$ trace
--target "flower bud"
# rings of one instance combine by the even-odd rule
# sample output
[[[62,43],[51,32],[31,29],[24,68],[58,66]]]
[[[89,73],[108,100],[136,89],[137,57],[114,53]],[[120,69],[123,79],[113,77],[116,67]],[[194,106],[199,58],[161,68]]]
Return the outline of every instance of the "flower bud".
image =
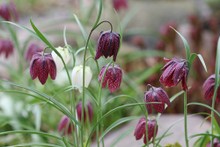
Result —
[[[120,88],[120,87],[122,80],[122,72],[121,68],[117,65],[116,64],[113,66],[111,65],[107,68],[109,69],[105,69],[108,67],[106,66],[102,67],[102,69],[101,70],[98,78],[99,82],[102,82],[102,88],[105,88],[107,84],[108,86],[108,88],[110,92],[113,92]],[[103,77],[104,75],[104,79]],[[103,82],[102,80],[103,78]]]
[[[70,120],[67,116],[63,116],[60,121],[58,125],[58,131],[60,134],[67,135],[71,134],[73,130],[73,124],[72,126]]]
[[[214,94],[215,80],[215,76],[214,74],[212,75],[204,82],[203,87],[204,96],[206,100],[212,100]],[[220,87],[218,87],[216,101],[218,104],[220,101]]]
[[[30,74],[33,80],[34,80],[37,76],[39,80],[43,85],[45,84],[49,74],[52,80],[53,78],[53,81],[56,77],[56,66],[54,61],[51,55],[52,54],[46,53],[37,53],[33,55],[30,65]]]
[[[118,11],[124,8],[125,9],[129,8],[128,7],[128,1],[126,0],[112,0],[114,9],[117,11]]]
[[[68,49],[68,48],[57,47],[56,50],[59,52],[63,59],[66,65],[68,63],[70,59],[70,55]],[[64,65],[60,57],[59,57],[53,50],[51,54],[55,62],[57,68],[57,72],[59,72],[63,69]]]
[[[147,120],[147,126],[148,126],[147,130],[148,134],[146,135],[146,120],[143,116],[139,121],[135,129],[134,135],[136,139],[136,140],[140,140],[144,135],[143,141],[146,145],[147,143],[147,141],[146,136],[148,136],[148,141],[152,140],[157,135],[158,127],[156,121],[157,120]]]
[[[113,56],[113,60],[116,61],[116,59],[118,52],[120,44],[120,35],[117,33],[110,31],[104,31],[106,32],[101,32],[100,36],[98,40],[98,44],[96,52],[95,60],[99,59],[102,56],[106,57],[105,58]]]
[[[151,86],[151,87],[145,94],[144,102],[145,101],[147,103],[152,103],[153,104],[146,104],[146,107],[148,111],[148,113],[151,113],[152,112],[152,108],[154,108],[157,112],[161,113],[163,112],[165,108],[165,104],[170,105],[170,101],[168,96],[167,94],[162,88],[158,87],[158,88]],[[156,102],[154,103],[151,102]]]
[[[12,1],[9,3],[5,4],[1,4],[0,7],[0,18],[1,16],[4,20],[8,21],[11,21],[13,17],[17,22],[18,18],[18,13],[15,5]]]
[[[187,60],[183,59],[174,58],[172,59],[164,59],[167,63],[165,65],[162,69],[163,72],[160,78],[160,83],[161,83],[168,87],[172,87],[177,85],[181,80],[182,82],[182,86],[183,90],[187,91],[187,85],[186,83],[189,70],[188,64]]]
[[[93,110],[91,102],[88,102],[86,106],[86,110],[85,107],[83,111],[84,111],[84,123],[89,117],[89,121],[92,122],[93,114]],[[82,120],[82,102],[79,102],[76,107],[77,113],[77,115],[80,121]],[[87,115],[88,113],[88,117]]]
[[[75,66],[72,71],[72,83],[73,87],[77,89],[81,92],[82,92],[83,84],[83,66],[81,65],[77,66]],[[85,87],[87,88],[89,85],[91,81],[92,77],[92,72],[90,68],[91,67],[86,66],[85,69]]]
[[[5,54],[5,58],[7,58],[11,55],[12,55],[14,51],[14,47],[12,41],[6,39],[2,39],[1,41],[0,39],[0,55],[3,54]]]

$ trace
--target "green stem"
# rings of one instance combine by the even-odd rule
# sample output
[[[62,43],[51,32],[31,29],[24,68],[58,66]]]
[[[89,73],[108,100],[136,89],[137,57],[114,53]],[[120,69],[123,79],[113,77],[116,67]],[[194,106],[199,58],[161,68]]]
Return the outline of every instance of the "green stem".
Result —
[[[188,133],[187,120],[187,93],[185,90],[184,95],[184,127],[185,141],[186,147],[189,147],[188,137]]]
[[[213,111],[215,107],[215,103],[217,94],[218,86],[216,85],[214,89],[214,93],[212,99],[212,103],[211,118],[211,134],[214,134],[214,123],[215,119],[214,115],[214,111]],[[213,147],[214,142],[213,141],[214,139],[212,135],[211,138],[211,146]]]

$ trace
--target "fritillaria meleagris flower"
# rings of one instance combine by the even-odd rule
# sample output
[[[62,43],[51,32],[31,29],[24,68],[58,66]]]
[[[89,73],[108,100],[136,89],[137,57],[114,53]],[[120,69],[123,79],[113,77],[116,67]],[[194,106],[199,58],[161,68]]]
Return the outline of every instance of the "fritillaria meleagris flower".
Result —
[[[60,134],[67,135],[71,134],[73,130],[73,126],[70,121],[70,120],[67,116],[63,116],[60,121],[58,125],[58,131]]]
[[[215,76],[214,74],[212,75],[204,82],[203,87],[204,96],[206,100],[212,100],[212,98],[214,94],[215,80]],[[218,87],[216,101],[218,104],[220,101],[220,87]]]
[[[96,53],[95,59],[97,60],[98,59],[102,56],[106,57],[105,58],[113,56],[113,60],[116,61],[116,59],[118,52],[120,44],[120,35],[117,33],[110,31],[104,31],[103,33],[102,31],[98,40],[98,43]]]
[[[213,147],[220,147],[220,142],[216,137],[213,142]],[[212,147],[211,142],[210,142],[205,146],[208,147]]]
[[[107,86],[111,93],[112,92],[113,92],[120,88],[120,87],[122,80],[122,72],[121,68],[117,65],[116,64],[113,66],[111,65],[108,67],[109,66],[105,66],[101,69],[98,79],[100,83],[102,80],[102,88],[105,88],[106,86],[107,84]],[[109,68],[107,69],[106,69],[107,67]],[[104,79],[103,77],[104,75]]]
[[[174,22],[169,22],[165,24],[160,27],[160,32],[161,38],[162,38],[164,42],[170,44],[168,43],[174,44],[176,38],[176,34],[175,31],[174,31],[170,28],[171,26],[176,29],[177,27],[176,23]]]
[[[146,120],[143,116],[139,121],[135,129],[134,135],[136,139],[137,140],[141,140],[139,139],[143,138],[143,142],[146,144],[147,144],[146,133]],[[156,120],[147,120],[147,124],[148,128],[147,127],[148,135],[147,133],[148,138],[148,142],[152,140],[156,135],[158,130],[158,126],[157,125]]]
[[[91,122],[93,117],[93,110],[91,102],[88,102],[86,105],[86,109],[84,108],[83,112],[84,110],[84,122],[89,118],[90,123]],[[77,113],[77,115],[80,121],[82,120],[82,102],[79,102],[76,107]],[[87,115],[88,113],[88,116]]]
[[[63,59],[66,65],[70,60],[70,54],[68,50],[68,48],[58,47],[56,48],[57,52],[59,52]],[[60,57],[53,51],[51,52],[53,53],[51,53],[54,60],[56,64],[57,70],[57,72],[59,72],[63,69],[64,65]]]
[[[165,108],[165,104],[170,105],[170,101],[169,98],[167,94],[162,88],[158,87],[159,88],[151,86],[149,90],[145,92],[145,96],[144,101],[147,103],[153,103],[151,104],[146,104],[146,107],[148,111],[148,113],[151,113],[152,112],[152,108],[154,108],[157,112],[161,113],[163,112]]]
[[[72,77],[71,75],[72,80],[72,84],[73,88],[75,88],[79,90],[79,92],[82,92],[83,84],[83,66],[81,65],[77,66],[75,66],[72,71]],[[89,66],[85,66],[85,87],[87,88],[89,85],[91,81],[92,77],[92,72]]]
[[[34,43],[33,43],[29,45],[28,48],[25,53],[25,58],[27,61],[31,61],[32,58],[34,54],[36,54],[38,52],[42,52],[43,50],[43,48],[38,45]]]
[[[41,84],[45,84],[49,74],[52,80],[53,78],[53,81],[56,77],[56,66],[54,61],[50,53],[37,53],[33,55],[30,65],[30,72],[31,78],[34,80],[37,76]]]
[[[18,14],[15,4],[11,1],[10,3],[6,3],[5,5],[5,3],[0,5],[0,18],[1,16],[4,20],[8,21],[11,21],[12,19],[12,18],[17,21],[18,19]]]
[[[172,87],[177,85],[180,81],[182,82],[182,86],[183,90],[187,91],[187,83],[186,83],[189,70],[188,64],[187,60],[183,59],[174,58],[172,59],[164,59],[167,63],[165,65],[162,69],[163,72],[160,78],[160,83],[161,83],[168,87]]]
[[[6,39],[2,39],[1,41],[0,39],[0,55],[3,54],[5,55],[5,58],[8,58],[12,53],[13,55],[14,49],[14,47],[12,41]]]
[[[128,7],[128,1],[126,0],[112,0],[114,9],[117,11],[119,11],[124,8],[125,9],[129,8]]]

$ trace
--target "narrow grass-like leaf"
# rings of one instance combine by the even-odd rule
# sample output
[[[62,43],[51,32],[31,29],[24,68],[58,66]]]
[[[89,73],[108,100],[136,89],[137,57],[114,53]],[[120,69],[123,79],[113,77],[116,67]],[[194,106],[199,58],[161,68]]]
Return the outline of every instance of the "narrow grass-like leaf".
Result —
[[[219,138],[220,140],[220,136],[218,135],[207,133],[200,133],[196,134],[189,137],[192,138],[205,135],[212,136],[215,138]]]
[[[36,34],[35,32],[30,29],[26,27],[13,22],[7,21],[2,21],[0,22],[5,23],[13,25],[19,28],[27,31],[32,35],[40,39]]]
[[[189,45],[187,41],[176,29],[171,26],[169,27],[172,28],[180,37],[183,42],[185,48],[186,54],[186,58],[189,62],[190,56],[190,49]]]
[[[196,105],[204,107],[209,109],[214,112],[219,116],[217,117],[220,117],[220,113],[213,108],[206,104],[194,102],[190,102],[192,103],[188,103],[187,106],[194,105]]]
[[[140,117],[135,116],[131,116],[129,117],[125,117],[118,120],[111,124],[102,134],[99,140],[102,140],[105,136],[105,135],[118,126],[126,122],[139,118]]]
[[[63,104],[59,102],[55,99],[53,97],[49,96],[44,93],[42,93],[34,89],[20,85],[13,83],[5,81],[2,82],[5,82],[13,86],[21,88],[32,92],[42,97],[44,99],[41,99],[47,102],[51,102],[49,103],[53,105],[52,106],[56,108],[62,112],[66,115],[72,120],[74,121],[76,125],[80,125],[80,124],[76,119],[70,112]]]
[[[197,54],[197,55],[201,62],[206,72],[207,72],[207,68],[204,60],[201,54]]]

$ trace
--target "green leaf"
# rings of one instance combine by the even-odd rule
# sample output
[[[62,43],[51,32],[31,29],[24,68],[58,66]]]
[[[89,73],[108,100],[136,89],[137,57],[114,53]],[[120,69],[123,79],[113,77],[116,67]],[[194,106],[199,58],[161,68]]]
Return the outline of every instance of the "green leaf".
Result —
[[[220,118],[220,113],[213,108],[206,104],[199,103],[195,102],[190,102],[192,103],[188,103],[187,106],[194,105],[196,105],[204,107],[209,109],[216,113]]]
[[[3,82],[5,82],[13,86],[24,89],[28,91],[30,91],[42,97],[41,101],[42,100],[48,102],[54,107],[61,111],[62,112],[66,115],[72,120],[76,123],[75,124],[80,126],[80,124],[70,112],[64,105],[52,97],[47,95],[44,93],[42,93],[34,89],[20,85],[10,82],[0,80]]]
[[[201,62],[206,72],[207,72],[207,68],[203,58],[201,54],[197,54],[197,55]]]
[[[118,120],[111,124],[102,134],[99,140],[102,140],[105,136],[105,135],[111,131],[111,130],[120,125],[126,122],[139,118],[140,117],[135,116],[131,116],[129,117],[125,117]]]
[[[183,42],[185,48],[186,54],[186,58],[189,62],[190,56],[190,49],[189,45],[187,41],[176,29],[171,26],[169,27],[172,28],[180,37]]]

